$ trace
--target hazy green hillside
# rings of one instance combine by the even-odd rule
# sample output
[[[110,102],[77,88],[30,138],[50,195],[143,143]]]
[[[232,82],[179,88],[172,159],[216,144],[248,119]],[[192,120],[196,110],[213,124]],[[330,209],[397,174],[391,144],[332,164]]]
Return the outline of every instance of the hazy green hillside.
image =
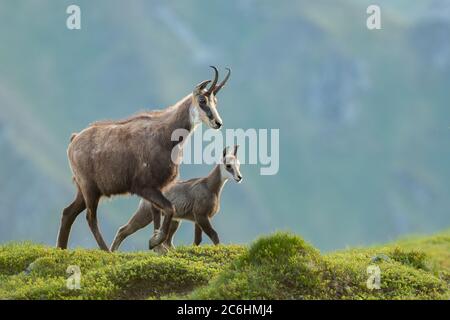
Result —
[[[30,243],[12,243],[0,247],[0,299],[171,299],[182,298],[205,299],[450,299],[450,230],[433,236],[412,238],[377,247],[351,249],[323,255],[316,249],[299,237],[289,233],[277,233],[259,239],[249,246],[228,245],[224,246],[181,247],[164,256],[159,256],[151,252],[109,254],[95,250],[76,249],[70,252]],[[66,268],[74,265],[80,267],[80,289],[68,289]],[[380,288],[371,289],[367,287],[368,267],[380,269]]]
[[[259,166],[242,166],[245,182],[240,185],[229,183],[224,190],[221,213],[214,219],[224,242],[245,242],[277,229],[289,229],[304,236],[317,247],[327,250],[384,241],[409,232],[430,232],[449,225],[450,189],[449,82],[450,78],[449,11],[445,1],[428,0],[413,4],[409,1],[381,1],[383,30],[369,32],[365,26],[367,1],[279,1],[214,1],[205,6],[204,1],[135,1],[126,4],[121,0],[76,1],[82,8],[82,31],[70,31],[65,28],[66,7],[74,1],[0,1],[0,208],[0,241],[29,239],[54,244],[61,210],[73,197],[73,188],[65,153],[70,134],[99,119],[124,117],[144,108],[154,108],[172,104],[189,92],[196,83],[210,76],[209,64],[233,67],[232,79],[220,95],[219,104],[226,128],[280,128],[280,173],[275,176],[259,176]],[[100,206],[100,227],[110,242],[117,228],[129,218],[136,204],[137,199],[121,199]],[[80,217],[73,230],[71,244],[75,246],[96,246],[84,219]],[[124,242],[124,249],[142,249],[146,247],[149,231],[144,230]],[[181,175],[185,178],[207,174],[209,167],[183,166]],[[192,226],[181,228],[177,241],[186,244],[193,240]]]

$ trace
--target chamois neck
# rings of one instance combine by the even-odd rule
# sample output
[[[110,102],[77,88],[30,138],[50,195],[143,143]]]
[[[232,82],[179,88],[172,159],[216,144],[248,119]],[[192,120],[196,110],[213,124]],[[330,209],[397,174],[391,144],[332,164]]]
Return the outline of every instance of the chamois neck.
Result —
[[[168,127],[171,133],[172,132],[177,129],[184,129],[190,132],[195,128],[191,120],[191,114],[190,116],[191,111],[192,101],[192,94],[190,94],[172,106],[167,109],[169,114],[168,121]]]
[[[217,164],[209,174],[206,179],[207,185],[211,192],[216,193],[214,194],[220,195],[220,193],[224,185],[228,179],[229,178],[222,176],[222,171],[220,167],[220,164]]]

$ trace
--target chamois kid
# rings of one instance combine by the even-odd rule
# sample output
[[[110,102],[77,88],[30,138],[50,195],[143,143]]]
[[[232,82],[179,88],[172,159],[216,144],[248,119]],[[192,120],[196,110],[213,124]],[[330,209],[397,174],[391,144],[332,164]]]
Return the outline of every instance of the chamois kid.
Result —
[[[240,163],[237,157],[238,146],[235,144],[234,148],[224,148],[222,159],[206,177],[192,179],[185,181],[180,181],[173,184],[164,194],[175,207],[175,213],[172,220],[167,238],[162,244],[167,248],[173,248],[173,237],[179,226],[182,220],[188,220],[195,223],[195,237],[194,244],[199,245],[202,240],[202,232],[205,232],[215,245],[219,244],[219,238],[217,233],[212,226],[210,220],[220,210],[220,199],[222,188],[228,179],[233,179],[240,184],[243,178],[240,172]],[[122,226],[118,231],[111,247],[111,251],[115,251],[124,239],[138,230],[143,228],[154,221],[154,228],[158,230],[160,222],[161,210],[146,200],[142,199],[136,212],[126,225]]]

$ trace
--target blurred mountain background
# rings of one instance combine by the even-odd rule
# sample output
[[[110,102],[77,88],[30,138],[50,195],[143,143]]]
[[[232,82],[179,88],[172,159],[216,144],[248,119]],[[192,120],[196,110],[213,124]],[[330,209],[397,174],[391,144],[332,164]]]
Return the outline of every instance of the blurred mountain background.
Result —
[[[0,241],[27,240],[55,244],[62,208],[71,202],[75,192],[66,156],[70,133],[79,131],[95,120],[122,118],[141,110],[166,107],[188,94],[198,82],[211,77],[210,65],[229,66],[234,70],[228,86],[220,93],[219,107],[226,128],[280,128],[280,172],[273,176],[260,176],[258,165],[243,165],[244,184],[228,183],[223,192],[221,211],[213,220],[223,242],[248,242],[263,233],[281,229],[295,231],[323,250],[387,241],[402,234],[435,231],[450,226],[450,4],[447,0],[397,1],[377,0],[381,7],[382,29],[371,31],[366,28],[366,7],[373,2],[358,0],[284,1],[255,0],[225,1],[100,0],[92,1],[0,1],[0,217]],[[116,197],[101,204],[99,211],[100,227],[108,242],[112,241],[117,228],[129,219],[138,202],[137,197]],[[81,214],[72,229],[70,246],[97,247],[84,218]],[[82,30],[74,31],[66,29],[66,7],[71,4],[80,5],[82,13]],[[146,249],[152,228],[148,228],[127,239],[122,248],[128,250]],[[186,165],[181,168],[182,179],[208,174],[210,166]],[[193,225],[184,222],[175,240],[177,244],[189,244],[193,239]]]

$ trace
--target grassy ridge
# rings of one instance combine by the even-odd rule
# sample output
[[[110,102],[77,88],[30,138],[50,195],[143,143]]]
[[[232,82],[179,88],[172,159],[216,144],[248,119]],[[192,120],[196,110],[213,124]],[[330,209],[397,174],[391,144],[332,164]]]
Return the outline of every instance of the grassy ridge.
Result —
[[[181,247],[164,256],[146,252],[109,254],[96,250],[79,249],[64,251],[30,243],[12,243],[0,247],[0,299],[147,299],[172,298],[221,299],[450,299],[449,289],[450,273],[450,230],[433,236],[406,239],[382,246],[346,250],[323,255],[299,237],[289,233],[277,233],[259,239],[248,247],[234,245],[191,247]],[[80,290],[69,290],[66,286],[67,276],[66,270],[69,265],[78,265],[82,273]],[[367,269],[368,265],[377,265],[381,272],[381,289],[368,290],[366,283],[368,278]]]

